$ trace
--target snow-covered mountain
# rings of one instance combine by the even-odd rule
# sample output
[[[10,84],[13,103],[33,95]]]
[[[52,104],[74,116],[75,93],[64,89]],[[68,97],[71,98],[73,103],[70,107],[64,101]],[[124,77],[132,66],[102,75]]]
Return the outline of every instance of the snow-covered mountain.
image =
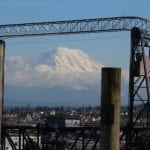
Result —
[[[42,66],[46,66],[50,68],[54,71],[58,71],[66,74],[69,73],[69,74],[75,72],[79,72],[84,73],[97,71],[101,69],[102,65],[95,63],[88,55],[81,51],[76,49],[71,49],[59,47],[57,50],[51,50],[44,53],[40,56],[37,62],[38,67],[40,64],[41,68],[40,68],[42,72]]]
[[[72,49],[61,47],[57,48],[59,49],[54,50],[50,50],[43,53],[37,57],[32,58],[20,57],[21,56],[10,57],[6,59],[6,63],[5,67],[6,73],[6,84],[8,85],[23,86],[38,87],[36,86],[53,87],[58,86],[62,87],[63,86],[78,90],[88,89],[88,86],[92,86],[96,84],[99,79],[100,81],[100,74],[102,65],[94,62],[88,55],[81,51],[76,49]]]
[[[26,104],[34,105],[48,105],[52,106],[59,105],[70,105],[74,106],[89,105],[100,105],[100,87],[101,71],[102,65],[93,61],[87,54],[80,50],[76,49],[72,49],[61,47],[57,48],[59,49],[53,50],[49,50],[35,57],[25,57],[19,56],[11,57],[7,57],[5,63],[5,105],[28,105]],[[123,87],[122,98],[123,99],[127,100],[127,87],[128,76],[128,72],[122,72]]]
[[[54,50],[50,50],[43,53],[38,56],[34,57],[21,57],[23,56],[8,57],[6,58],[5,67],[5,105],[22,105],[26,104],[37,105],[82,105],[95,105],[99,104],[100,90],[100,77],[102,65],[93,61],[89,56],[80,50],[76,49],[72,49],[61,47],[57,48],[59,49]]]

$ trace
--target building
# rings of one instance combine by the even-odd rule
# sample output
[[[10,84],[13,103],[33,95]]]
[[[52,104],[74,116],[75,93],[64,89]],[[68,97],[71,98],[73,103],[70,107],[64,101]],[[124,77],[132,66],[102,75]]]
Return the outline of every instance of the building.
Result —
[[[69,115],[69,117],[62,113],[61,114],[49,115],[47,118],[46,116],[45,125],[52,127],[79,127],[81,122],[80,123],[80,119],[77,117],[72,116],[70,117]]]

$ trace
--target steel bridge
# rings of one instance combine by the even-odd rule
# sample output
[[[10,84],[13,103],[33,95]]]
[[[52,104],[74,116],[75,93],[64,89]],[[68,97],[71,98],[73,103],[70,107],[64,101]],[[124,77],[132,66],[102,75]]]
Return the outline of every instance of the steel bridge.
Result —
[[[38,126],[32,127],[34,126],[28,126],[24,127],[24,126],[13,125],[11,126],[5,126],[3,130],[3,134],[5,138],[3,138],[2,147],[5,150],[8,145],[12,147],[13,150],[28,150],[26,149],[33,150],[40,150],[38,149],[45,150],[84,150],[88,149],[93,150],[97,150],[99,149],[100,141],[100,128],[98,127],[57,127],[51,128],[53,127]]]
[[[135,133],[135,127],[137,126],[138,122],[143,115],[146,115],[146,128],[150,127],[150,58],[150,21],[146,19],[140,17],[130,16],[124,16],[122,17],[101,18],[91,19],[76,20],[60,21],[46,22],[34,23],[14,24],[0,25],[0,39],[3,40],[7,38],[15,38],[29,36],[59,35],[76,34],[90,33],[113,32],[127,31],[131,32],[131,46],[129,78],[129,109],[128,114],[129,112],[128,122],[126,126],[123,131],[121,138],[126,140],[126,145],[125,150],[131,150]],[[3,126],[3,139],[7,138],[13,149],[15,150],[14,144],[9,133],[4,131],[9,131],[9,128]],[[141,104],[141,110],[135,114],[134,110],[135,106]],[[23,134],[16,128],[19,132],[20,136],[22,135],[25,142],[30,138]],[[3,99],[2,97],[0,100],[2,106]],[[82,149],[86,149],[85,148],[84,142]],[[77,132],[78,136],[80,135],[80,132]],[[5,147],[2,148],[5,150]],[[76,139],[75,142],[76,144]]]
[[[100,142],[101,134],[100,126],[78,127],[58,127],[38,126],[40,125],[35,126],[25,125],[27,126],[19,125],[5,125],[3,129],[3,137],[4,137],[2,141],[2,150],[8,149],[6,148],[10,146],[13,150],[99,150],[100,146]],[[135,136],[139,134],[140,132],[149,130],[150,129],[137,127],[135,129]],[[125,147],[125,139],[120,142],[120,146],[123,150]],[[123,131],[124,127],[121,127],[120,131]]]
[[[0,38],[4,39],[5,38],[21,37],[28,36],[36,36],[51,35],[55,35],[74,34],[93,33],[100,32],[109,32],[126,31],[130,31],[133,27],[137,27],[143,31],[144,32],[150,32],[150,21],[146,19],[139,17],[130,17],[125,16],[127,17],[121,17],[101,18],[92,19],[74,20],[62,21],[44,22],[34,23],[14,24],[0,25]]]

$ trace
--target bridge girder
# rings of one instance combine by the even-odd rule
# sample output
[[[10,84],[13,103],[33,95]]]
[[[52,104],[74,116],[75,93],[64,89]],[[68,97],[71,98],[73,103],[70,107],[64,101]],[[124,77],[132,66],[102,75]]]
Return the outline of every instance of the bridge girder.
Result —
[[[130,16],[124,16],[122,17],[100,18],[92,19],[73,20],[63,21],[41,22],[37,23],[32,23],[14,24],[0,25],[0,37],[1,39],[8,38],[20,37],[31,36],[35,36],[52,35],[56,35],[73,34],[88,33],[107,32],[127,31],[130,31],[133,27],[137,27],[144,32],[150,32],[150,21],[146,19],[140,17]]]

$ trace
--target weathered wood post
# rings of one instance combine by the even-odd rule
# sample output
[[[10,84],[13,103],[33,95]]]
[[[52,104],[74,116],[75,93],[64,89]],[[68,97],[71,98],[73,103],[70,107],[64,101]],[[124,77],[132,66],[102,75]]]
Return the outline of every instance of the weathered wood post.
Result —
[[[120,95],[121,87],[120,89],[121,77],[121,69],[119,68],[102,68],[102,76],[101,101],[101,124],[101,139],[100,150],[119,150],[120,148],[119,141],[120,143]]]
[[[5,49],[5,42],[1,40],[0,41],[0,149],[2,149],[2,119],[3,105],[4,90],[4,63]]]

